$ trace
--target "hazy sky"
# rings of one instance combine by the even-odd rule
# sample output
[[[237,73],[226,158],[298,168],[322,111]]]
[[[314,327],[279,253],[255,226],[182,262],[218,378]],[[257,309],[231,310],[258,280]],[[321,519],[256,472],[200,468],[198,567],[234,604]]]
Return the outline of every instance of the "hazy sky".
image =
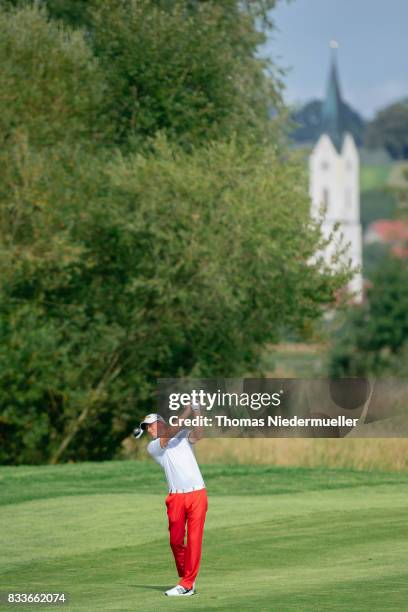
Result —
[[[368,119],[381,107],[394,100],[408,95],[408,0],[293,0],[289,3],[282,0],[273,14],[278,30],[274,32],[263,51],[280,65],[291,70],[285,79],[287,87],[286,98],[288,102],[304,102],[324,95],[330,57],[329,40],[334,39],[339,41],[340,47],[337,52],[341,86],[344,99]]]

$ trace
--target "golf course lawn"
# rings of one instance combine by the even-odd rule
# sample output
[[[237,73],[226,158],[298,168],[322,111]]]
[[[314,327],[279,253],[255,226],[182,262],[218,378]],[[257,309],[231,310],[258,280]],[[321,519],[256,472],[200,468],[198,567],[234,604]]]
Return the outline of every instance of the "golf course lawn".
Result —
[[[160,468],[151,462],[124,461],[31,467],[0,467],[0,522],[1,526],[0,591],[29,592],[66,592],[69,603],[56,609],[92,611],[96,610],[151,611],[189,609],[205,610],[318,611],[408,610],[408,476],[403,474],[344,470],[208,465],[202,467],[208,490],[209,502],[201,570],[197,583],[198,595],[183,600],[165,598],[162,591],[176,584],[177,580],[169,545],[164,501],[166,490]],[[4,609],[50,609],[46,605],[4,607]]]

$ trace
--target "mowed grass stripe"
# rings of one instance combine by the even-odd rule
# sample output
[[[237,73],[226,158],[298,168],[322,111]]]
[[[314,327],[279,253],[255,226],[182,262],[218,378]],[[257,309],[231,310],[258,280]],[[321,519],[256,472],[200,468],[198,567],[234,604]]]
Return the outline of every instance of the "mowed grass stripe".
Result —
[[[317,607],[324,596],[329,608],[347,610],[360,601],[358,609],[368,609],[368,603],[373,603],[373,588],[393,599],[388,602],[396,608],[382,607],[377,609],[401,609],[407,576],[406,558],[408,554],[406,516],[405,509],[379,509],[342,513],[333,508],[331,512],[317,512],[285,519],[237,524],[232,527],[207,526],[199,595],[189,603],[200,609],[221,609],[236,605],[240,609],[294,609],[302,603],[305,609],[326,609]],[[61,588],[61,584],[70,584],[71,610],[95,609],[152,610],[164,609],[162,590],[173,583],[175,579],[167,538],[156,538],[143,544],[104,550],[49,560],[20,567],[18,574],[20,581],[32,589]],[[343,599],[342,607],[331,606],[340,591]],[[7,588],[19,588],[9,573]],[[258,497],[252,511],[260,512]],[[362,593],[359,585],[366,585]]]
[[[0,590],[66,591],[70,596],[69,610],[141,610],[149,612],[186,606],[202,610],[369,610],[405,610],[407,601],[408,531],[406,518],[408,508],[407,477],[400,474],[366,473],[349,470],[314,470],[242,466],[211,466],[206,475],[209,486],[209,512],[206,526],[204,552],[198,595],[183,601],[166,599],[161,592],[177,581],[169,545],[164,502],[165,489],[156,469],[137,464],[131,466],[141,480],[151,478],[153,491],[160,484],[161,494],[139,493],[134,473],[129,477],[130,462],[113,464],[94,464],[37,468],[8,468],[0,471],[10,501],[0,508],[2,561]],[[43,499],[19,494],[17,483],[25,484],[28,477],[33,484],[38,481]],[[51,497],[58,481],[69,487],[69,495]],[[85,482],[91,483],[91,494],[85,494]],[[75,467],[79,473],[75,480]]]
[[[163,494],[166,488],[164,477],[159,467],[151,461],[112,461],[112,462],[69,464],[54,466],[25,466],[0,468],[0,505],[12,504],[39,499],[96,494],[123,493],[151,493]],[[268,466],[212,464],[201,466],[208,489],[214,494],[243,495],[271,495],[305,491],[311,491],[368,486],[376,486],[380,484],[408,485],[408,474],[388,472],[368,472],[350,469],[305,468]]]
[[[0,508],[0,519],[2,526],[0,545],[8,564],[12,558],[14,564],[44,557],[57,557],[61,555],[121,546],[125,543],[132,544],[136,541],[141,544],[152,539],[152,530],[158,538],[164,536],[167,531],[164,496],[120,494],[116,495],[109,494],[40,500]],[[269,520],[288,519],[310,513],[329,512],[336,508],[338,513],[349,511],[359,512],[374,507],[378,509],[401,508],[408,511],[408,497],[406,492],[386,485],[375,487],[360,487],[347,494],[345,490],[333,490],[258,497],[240,496],[212,496],[210,491],[207,527],[225,527],[246,523],[249,519],[255,523]],[[30,543],[27,547],[27,536]]]

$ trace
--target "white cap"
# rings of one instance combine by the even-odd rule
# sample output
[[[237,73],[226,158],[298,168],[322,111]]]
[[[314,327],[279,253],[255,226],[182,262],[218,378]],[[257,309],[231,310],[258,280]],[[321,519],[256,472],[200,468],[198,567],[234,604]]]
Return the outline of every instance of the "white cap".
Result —
[[[140,424],[140,428],[144,430],[146,429],[145,425],[151,424],[157,421],[165,422],[162,416],[156,413],[151,413],[146,416]]]
[[[151,413],[146,416],[140,424],[138,428],[134,429],[133,434],[136,439],[139,439],[142,435],[146,428],[146,425],[151,424],[157,421],[165,422],[165,421],[162,416],[156,413]]]

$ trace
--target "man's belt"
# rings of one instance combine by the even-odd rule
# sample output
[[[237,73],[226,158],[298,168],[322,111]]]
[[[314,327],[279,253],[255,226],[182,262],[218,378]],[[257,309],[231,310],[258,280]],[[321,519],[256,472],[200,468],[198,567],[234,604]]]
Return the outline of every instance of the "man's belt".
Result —
[[[183,493],[187,493],[200,490],[205,489],[205,485],[200,486],[192,487],[191,487],[183,489],[174,489],[174,488],[169,490],[169,494]]]

